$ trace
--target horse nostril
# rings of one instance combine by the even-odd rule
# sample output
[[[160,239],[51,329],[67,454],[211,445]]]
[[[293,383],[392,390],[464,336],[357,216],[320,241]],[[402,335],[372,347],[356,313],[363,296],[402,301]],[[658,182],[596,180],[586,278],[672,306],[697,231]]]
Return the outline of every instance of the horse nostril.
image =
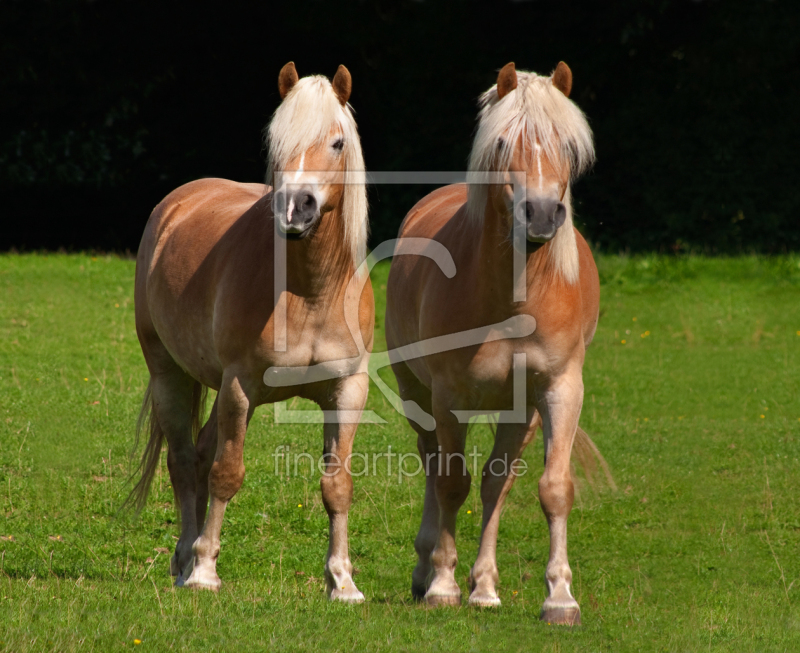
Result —
[[[534,206],[532,202],[528,201],[525,205],[526,219],[529,221],[533,219],[535,212]]]
[[[317,209],[317,202],[314,194],[308,191],[301,191],[296,194],[295,199],[295,204],[297,208],[295,212],[298,220],[303,222],[308,223],[314,219]]]
[[[553,216],[553,222],[556,228],[560,227],[564,224],[566,217],[566,207],[561,201],[556,204],[555,210]]]

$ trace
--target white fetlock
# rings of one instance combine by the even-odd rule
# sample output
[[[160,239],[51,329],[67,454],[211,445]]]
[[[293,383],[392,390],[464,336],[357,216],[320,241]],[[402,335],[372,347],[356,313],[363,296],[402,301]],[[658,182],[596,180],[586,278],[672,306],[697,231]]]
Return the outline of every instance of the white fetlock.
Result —
[[[192,589],[208,589],[217,592],[221,586],[221,581],[216,573],[215,569],[204,568],[203,566],[195,565],[190,575],[185,581],[183,586]]]
[[[357,588],[351,580],[337,587],[329,588],[328,595],[329,600],[334,601],[340,601],[346,603],[362,603],[365,599],[363,594]]]
[[[477,607],[498,607],[501,605],[501,601],[495,592],[490,592],[486,590],[475,589],[470,595],[468,602],[470,606]]]
[[[424,597],[426,603],[431,606],[448,605],[460,605],[461,601],[461,589],[452,577],[448,578],[435,577]]]
[[[357,588],[352,578],[352,565],[349,560],[336,559],[332,558],[326,563],[325,574],[328,598],[332,601],[339,601],[347,603],[360,603],[364,601],[364,596]]]
[[[470,573],[469,584],[471,591],[468,602],[470,606],[477,607],[498,607],[502,604],[495,589],[499,578],[496,567],[483,565],[477,572],[480,563],[476,563]]]
[[[551,589],[551,593],[544,602],[540,616],[541,620],[552,624],[573,626],[581,624],[581,618],[579,605],[570,593],[568,584],[562,582],[557,584],[547,582]]]

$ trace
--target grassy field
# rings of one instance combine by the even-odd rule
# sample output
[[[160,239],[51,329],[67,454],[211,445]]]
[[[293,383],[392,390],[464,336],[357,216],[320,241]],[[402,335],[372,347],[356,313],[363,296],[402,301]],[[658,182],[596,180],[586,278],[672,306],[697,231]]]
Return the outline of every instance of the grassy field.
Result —
[[[328,524],[318,491],[319,474],[275,475],[273,453],[279,445],[318,456],[322,447],[320,426],[275,424],[273,407],[261,407],[252,422],[245,451],[246,483],[227,511],[218,569],[224,586],[218,595],[172,589],[167,562],[178,532],[165,464],[157,475],[147,507],[138,518],[118,511],[127,491],[128,458],[146,375],[133,326],[133,260],[87,255],[5,255],[0,264],[0,651],[211,650],[302,650],[771,651],[800,651],[800,499],[797,495],[800,461],[800,257],[734,259],[601,257],[602,311],[597,335],[586,357],[583,426],[594,438],[614,472],[618,492],[582,490],[570,520],[570,558],[584,626],[572,630],[539,623],[548,532],[538,504],[536,482],[542,466],[541,438],[525,454],[530,473],[518,481],[508,501],[499,536],[502,608],[491,612],[462,608],[429,610],[410,601],[410,576],[415,560],[413,541],[421,511],[423,480],[382,473],[357,479],[351,521],[351,553],[367,603],[356,607],[328,604],[321,580]],[[358,452],[415,452],[413,431],[376,390],[368,403],[388,423],[361,427],[355,443]],[[475,485],[459,518],[459,578],[466,593],[466,576],[477,552],[481,509]],[[386,265],[374,272],[381,348]],[[468,442],[487,452],[491,435],[486,426],[475,426]]]

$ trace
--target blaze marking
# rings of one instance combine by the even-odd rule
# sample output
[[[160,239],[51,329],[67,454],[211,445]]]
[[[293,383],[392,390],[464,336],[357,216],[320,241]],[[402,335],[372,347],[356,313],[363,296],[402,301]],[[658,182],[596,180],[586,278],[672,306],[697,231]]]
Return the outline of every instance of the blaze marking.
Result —
[[[538,142],[534,144],[534,150],[536,154],[537,161],[538,181],[539,190],[541,191],[543,187],[542,164],[541,160],[541,156],[542,148]]]
[[[291,223],[293,211],[295,207],[294,200],[294,194],[290,198],[288,207],[287,208],[287,223]],[[294,180],[292,181],[297,181],[302,174],[304,170],[304,160],[305,154],[303,151],[301,157],[297,171],[295,173]]]
[[[302,153],[298,169],[295,174],[294,181],[297,181],[304,170],[304,161],[305,153]]]

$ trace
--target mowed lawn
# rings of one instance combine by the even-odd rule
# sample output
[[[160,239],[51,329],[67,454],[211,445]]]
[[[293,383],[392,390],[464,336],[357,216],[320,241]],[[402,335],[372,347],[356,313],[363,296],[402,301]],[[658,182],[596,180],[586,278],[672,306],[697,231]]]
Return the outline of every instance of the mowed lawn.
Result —
[[[276,424],[274,407],[261,407],[252,421],[245,448],[246,482],[227,510],[218,569],[224,584],[219,594],[173,589],[167,566],[178,531],[165,463],[157,475],[147,507],[138,517],[119,511],[128,488],[129,456],[146,375],[133,324],[133,261],[110,256],[54,255],[0,256],[0,651],[216,650],[657,651],[800,651],[800,257],[719,259],[599,257],[602,291],[600,324],[586,358],[583,428],[592,435],[611,467],[619,491],[582,485],[570,520],[569,551],[584,626],[572,630],[539,622],[549,538],[536,493],[543,455],[540,436],[525,454],[530,469],[510,494],[500,530],[498,556],[503,606],[493,611],[462,608],[428,609],[411,602],[410,575],[415,562],[413,542],[421,512],[423,477],[401,478],[379,461],[376,473],[357,478],[350,526],[351,554],[366,602],[358,607],[328,604],[321,581],[328,522],[319,496],[319,474],[302,461],[297,475],[275,470],[275,448],[286,445],[290,454],[322,452],[319,424]],[[368,403],[387,423],[361,426],[354,446],[359,453],[416,452],[414,432],[374,386]],[[476,483],[458,519],[459,579],[466,597],[468,572],[477,552],[481,509]],[[376,348],[385,348],[382,328],[387,265],[378,265],[373,276],[378,311]],[[492,439],[487,426],[473,426],[468,443],[486,456]]]

